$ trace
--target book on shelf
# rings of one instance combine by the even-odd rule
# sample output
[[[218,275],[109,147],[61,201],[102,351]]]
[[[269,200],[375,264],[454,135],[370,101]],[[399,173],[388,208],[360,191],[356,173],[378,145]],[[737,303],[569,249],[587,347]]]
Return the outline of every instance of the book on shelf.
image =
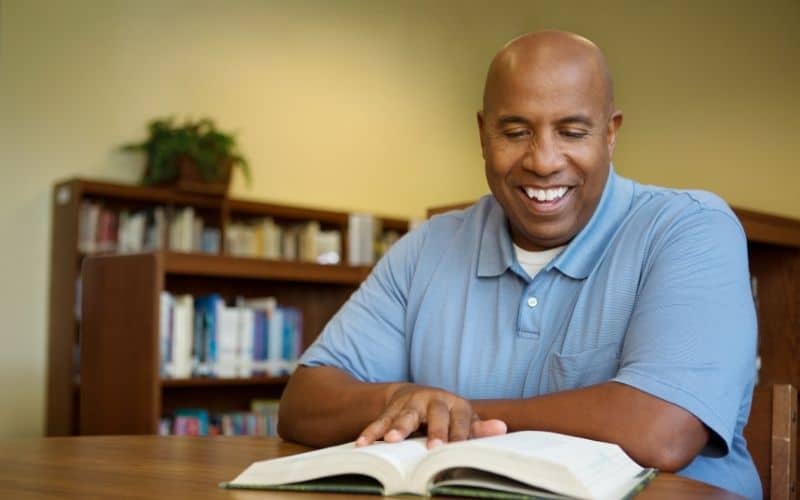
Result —
[[[370,266],[383,256],[402,235],[399,231],[384,227],[382,221],[370,214],[360,213],[350,213],[348,220],[348,264],[355,266]]]
[[[223,236],[220,228],[208,225],[193,206],[152,206],[135,209],[113,209],[98,201],[83,200],[79,210],[79,251],[86,253],[130,253],[168,249],[177,252],[197,252],[219,255]],[[231,256],[335,264],[342,263],[343,248],[342,233],[339,229],[326,228],[316,220],[280,225],[271,217],[259,217],[246,220],[234,220],[227,224],[224,236],[226,253]],[[358,266],[372,265],[401,236],[397,231],[382,231],[380,220],[369,214],[349,214],[348,247],[348,264]]]
[[[248,221],[239,221],[229,224],[226,229],[226,252],[232,256],[310,262],[325,264],[339,264],[341,259],[341,232],[335,229],[323,230],[320,222],[314,220],[282,226],[278,224],[269,216]]]
[[[399,232],[392,230],[382,231],[376,241],[376,258],[380,258],[400,239],[401,235]]]
[[[227,412],[220,415],[219,434],[225,436],[277,436],[277,413],[269,414],[252,412]]]
[[[103,252],[131,253],[167,249],[182,252],[192,252],[219,253],[220,245],[220,229],[206,225],[202,217],[196,214],[193,207],[151,206],[133,210],[125,208],[117,210],[109,207],[98,201],[83,200],[79,209],[78,250],[87,254]]]
[[[351,213],[348,217],[348,264],[354,266],[368,266],[373,264],[375,260],[374,241],[376,229],[376,222],[375,217],[370,214],[364,213]]]
[[[194,329],[194,301],[192,296],[187,294],[174,296],[168,292],[162,291],[160,295],[159,342],[161,349],[161,375],[167,378],[189,378],[192,374],[192,356]]]
[[[643,488],[655,476],[655,470],[641,467],[626,455],[618,445],[549,432],[522,431],[497,436],[447,444],[430,451],[425,447],[426,438],[416,438],[394,443],[379,442],[365,447],[357,447],[352,443],[254,463],[231,481],[220,485],[226,488],[363,493],[390,495],[402,494],[459,496],[485,498],[549,498],[616,499],[630,497]]]
[[[298,309],[278,305],[277,301],[272,297],[265,298],[243,299],[240,303],[240,307],[251,312],[255,317],[254,325],[257,333],[254,337],[252,352],[252,369],[255,374],[266,374],[272,376],[286,375],[293,371],[302,350],[302,315]]]
[[[226,378],[261,376],[281,376],[289,374],[294,370],[303,346],[303,325],[301,312],[295,308],[279,305],[274,297],[237,299],[235,304],[229,306],[219,294],[211,294],[195,297],[187,294],[177,295],[164,291],[160,297],[159,339],[161,358],[161,373],[164,378],[187,378],[192,376]]]
[[[201,408],[187,408],[176,410],[174,414],[173,429],[172,435],[180,435],[205,436],[209,435],[210,419],[208,411]]]
[[[159,435],[166,435],[211,436],[219,435],[230,436],[277,436],[278,408],[278,400],[268,399],[255,399],[251,401],[250,411],[228,411],[212,413],[204,408],[180,408],[159,420]]]

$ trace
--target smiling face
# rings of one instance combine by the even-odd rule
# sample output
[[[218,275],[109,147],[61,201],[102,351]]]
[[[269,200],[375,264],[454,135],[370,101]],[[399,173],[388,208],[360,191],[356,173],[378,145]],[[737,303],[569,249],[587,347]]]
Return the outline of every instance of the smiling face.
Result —
[[[569,34],[550,32],[525,36],[512,42],[493,61],[487,79],[483,111],[477,114],[487,180],[491,191],[502,207],[509,221],[512,238],[517,245],[527,250],[539,251],[568,243],[588,222],[597,207],[608,176],[617,131],[622,121],[621,113],[614,111],[611,84],[601,53],[592,43]]]

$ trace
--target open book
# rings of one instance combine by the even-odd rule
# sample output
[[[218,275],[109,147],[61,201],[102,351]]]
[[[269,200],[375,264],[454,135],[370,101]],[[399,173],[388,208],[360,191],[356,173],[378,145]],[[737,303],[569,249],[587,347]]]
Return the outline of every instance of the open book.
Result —
[[[469,496],[488,498],[550,498],[617,499],[633,496],[655,476],[655,470],[642,468],[627,456],[618,445],[548,432],[523,431],[497,436],[447,444],[430,451],[425,447],[425,438],[410,439],[396,443],[379,442],[365,447],[357,447],[352,443],[254,463],[232,481],[220,485],[227,488],[352,492],[392,495],[400,494]]]

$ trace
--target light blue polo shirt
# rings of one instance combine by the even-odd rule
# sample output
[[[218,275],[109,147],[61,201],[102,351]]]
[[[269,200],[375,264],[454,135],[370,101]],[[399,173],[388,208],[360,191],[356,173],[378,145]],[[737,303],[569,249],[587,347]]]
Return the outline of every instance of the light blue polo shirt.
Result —
[[[468,399],[525,398],[611,381],[629,385],[689,410],[713,431],[712,445],[679,473],[754,498],[761,498],[760,482],[741,433],[749,415],[754,377],[757,326],[749,281],[746,240],[742,227],[726,203],[708,192],[678,191],[642,185],[616,175],[612,169],[597,209],[584,229],[532,279],[517,263],[504,213],[494,198],[488,195],[469,208],[436,216],[400,240],[387,254],[300,359],[305,366],[336,366],[365,382],[407,381],[442,388]]]

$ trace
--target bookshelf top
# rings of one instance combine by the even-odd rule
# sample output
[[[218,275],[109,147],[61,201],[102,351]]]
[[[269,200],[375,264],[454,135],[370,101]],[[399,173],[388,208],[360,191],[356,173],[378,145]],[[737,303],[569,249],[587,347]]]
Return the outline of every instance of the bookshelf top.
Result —
[[[744,227],[749,242],[774,244],[791,247],[800,248],[800,221],[791,218],[758,212],[741,208],[733,207],[734,211]]]
[[[189,205],[201,208],[224,210],[234,216],[269,216],[291,220],[316,220],[322,223],[346,227],[348,219],[348,212],[304,207],[233,198],[191,194],[166,187],[155,187],[90,180],[81,178],[71,178],[57,183],[54,191],[57,202],[63,203],[73,197],[77,198],[86,197],[107,198],[125,201],[172,205]],[[381,221],[383,228],[404,232],[408,230],[408,219],[375,215]]]
[[[188,205],[210,208],[221,208],[225,198],[197,195],[181,192],[166,188],[131,185],[74,178],[56,183],[55,194],[57,202],[63,202],[73,196],[77,198],[86,196],[93,197],[165,204]]]
[[[180,379],[161,379],[160,383],[161,387],[219,387],[258,385],[281,385],[287,383],[289,378],[288,376],[275,377],[259,376],[251,377],[227,378],[209,378],[195,377]]]
[[[266,259],[258,257],[246,257],[199,253],[194,252],[190,253],[167,251],[155,251],[138,254],[103,254],[85,255],[92,259],[113,259],[128,258],[138,255],[145,255],[159,262],[159,267],[166,275],[206,277],[228,279],[233,278],[244,279],[315,283],[324,283],[338,285],[356,286],[363,282],[371,271],[371,266],[327,265],[310,262]]]

